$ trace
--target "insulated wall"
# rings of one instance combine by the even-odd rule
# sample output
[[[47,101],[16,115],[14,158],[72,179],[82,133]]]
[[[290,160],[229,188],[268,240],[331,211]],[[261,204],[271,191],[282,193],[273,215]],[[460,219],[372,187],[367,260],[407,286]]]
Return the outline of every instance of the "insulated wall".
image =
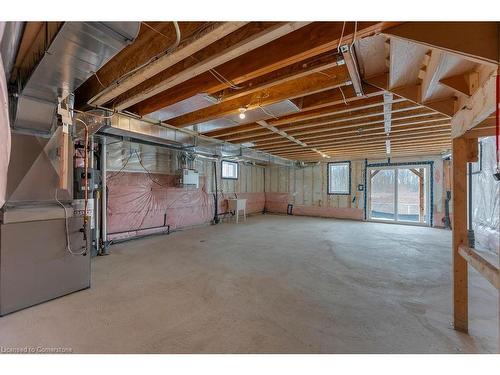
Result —
[[[500,183],[494,179],[493,174],[496,170],[495,137],[488,137],[480,140],[481,145],[480,150],[480,162],[473,164],[472,185],[472,213],[473,227],[475,234],[476,246],[478,249],[487,250],[498,253],[500,248]]]
[[[114,142],[109,139],[107,143],[107,225],[108,239],[110,240],[164,231],[169,226],[173,229],[209,223],[214,217],[215,209],[215,187],[214,168],[217,168],[217,191],[218,213],[227,213],[227,198],[237,197],[247,199],[247,213],[263,212],[265,203],[264,186],[264,168],[239,162],[238,180],[221,179],[221,160],[212,160],[199,157],[192,159],[183,152],[160,147],[129,142]],[[198,170],[200,178],[199,187],[178,187],[176,173],[179,168],[188,168]]]
[[[293,205],[293,215],[300,215],[363,220],[365,216],[365,163],[387,163],[389,159],[375,160],[351,160],[351,195],[331,195],[327,194],[328,162],[320,162],[303,167],[285,167],[273,165],[266,168],[265,184],[266,198],[266,212],[287,213],[288,204]],[[431,161],[433,165],[433,197],[432,201],[433,209],[433,226],[443,226],[442,219],[444,215],[443,162],[440,157],[431,156],[429,157],[407,158],[390,159],[390,163],[405,163]],[[363,190],[358,190],[359,185],[362,185]]]
[[[327,195],[327,163],[319,163],[305,167],[291,167],[271,166],[266,168],[266,212],[286,213],[289,204],[293,204],[293,215],[300,215],[354,219],[363,220],[364,197],[363,192],[357,192],[357,183],[363,183],[364,161],[351,161],[351,195]]]

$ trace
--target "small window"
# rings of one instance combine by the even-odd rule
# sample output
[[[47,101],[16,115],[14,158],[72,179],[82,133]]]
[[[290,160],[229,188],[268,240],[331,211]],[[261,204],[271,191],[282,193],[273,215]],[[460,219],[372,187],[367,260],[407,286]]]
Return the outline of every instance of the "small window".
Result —
[[[328,194],[350,195],[351,191],[351,168],[350,161],[345,162],[328,163]]]
[[[222,164],[222,178],[225,179],[238,179],[238,163],[236,162],[224,161],[223,159]]]

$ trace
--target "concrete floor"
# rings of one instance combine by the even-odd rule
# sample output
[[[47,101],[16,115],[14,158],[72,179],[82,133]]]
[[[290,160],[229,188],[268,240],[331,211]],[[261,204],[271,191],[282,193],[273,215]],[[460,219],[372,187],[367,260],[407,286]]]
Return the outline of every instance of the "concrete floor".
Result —
[[[249,218],[246,223],[204,227],[112,246],[112,255],[93,259],[92,288],[0,318],[0,347],[42,346],[47,347],[70,347],[74,352],[97,353],[394,353],[497,352],[497,295],[494,288],[472,270],[470,294],[471,336],[458,333],[451,328],[450,231],[418,227],[301,217],[260,215]]]

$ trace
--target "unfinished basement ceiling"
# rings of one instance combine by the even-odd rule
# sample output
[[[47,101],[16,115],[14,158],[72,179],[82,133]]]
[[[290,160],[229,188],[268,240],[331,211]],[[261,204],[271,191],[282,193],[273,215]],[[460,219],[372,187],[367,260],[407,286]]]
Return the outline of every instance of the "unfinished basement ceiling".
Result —
[[[394,36],[399,22],[260,22],[240,23],[223,22],[200,25],[182,22],[181,32],[187,30],[198,38],[188,39],[164,56],[155,43],[162,36],[143,26],[136,40],[96,73],[103,86],[92,76],[76,93],[76,101],[82,110],[104,92],[107,102],[103,104],[111,110],[127,107],[127,111],[136,115],[163,121],[175,128],[191,130],[220,141],[249,145],[258,150],[291,160],[314,161],[323,159],[406,156],[428,153],[437,155],[449,151],[451,142],[451,117],[455,110],[455,102],[467,96],[440,81],[456,76],[461,77],[485,69],[484,64],[470,61],[466,56],[434,51],[423,44]],[[150,25],[168,36],[169,40],[175,41],[175,30],[169,22],[158,22]],[[382,109],[384,95],[390,91],[399,101]],[[340,44],[353,45],[353,49],[339,49]],[[357,96],[354,87],[361,87],[363,95]],[[246,109],[244,118],[240,118],[240,112]]]

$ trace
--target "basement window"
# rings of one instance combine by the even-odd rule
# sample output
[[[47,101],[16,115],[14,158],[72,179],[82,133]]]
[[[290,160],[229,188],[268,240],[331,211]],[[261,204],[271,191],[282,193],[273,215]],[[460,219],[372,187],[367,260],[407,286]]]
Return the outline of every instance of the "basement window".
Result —
[[[328,163],[328,194],[337,195],[351,195],[351,164],[349,160],[345,162],[336,162]]]
[[[222,178],[225,179],[238,179],[238,163],[236,162],[227,161],[223,160],[222,163]]]

